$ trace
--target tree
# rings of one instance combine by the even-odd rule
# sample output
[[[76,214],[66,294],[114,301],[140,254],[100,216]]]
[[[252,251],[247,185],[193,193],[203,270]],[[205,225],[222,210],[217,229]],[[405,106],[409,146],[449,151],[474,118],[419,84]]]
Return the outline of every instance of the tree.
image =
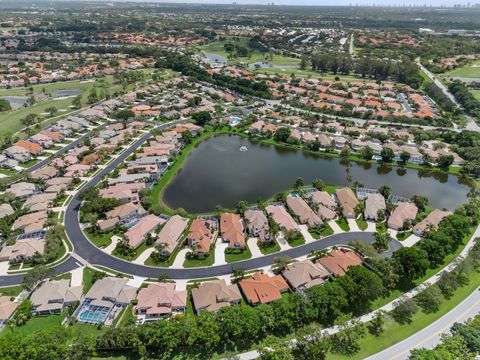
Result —
[[[291,132],[290,128],[285,127],[281,127],[277,129],[274,134],[274,140],[278,142],[282,142],[285,143],[289,139]]]
[[[418,294],[415,298],[416,303],[420,306],[425,313],[434,313],[438,311],[441,304],[443,300],[442,294],[438,286],[432,285],[427,288]]]
[[[76,96],[72,101],[72,106],[77,109],[80,109],[82,106],[82,96],[80,95]]]
[[[99,99],[98,95],[97,90],[94,86],[93,88],[91,88],[90,92],[89,92],[87,100],[88,104],[92,104],[98,101]]]
[[[384,330],[385,317],[385,313],[382,311],[377,311],[373,319],[367,325],[369,333],[370,333],[375,336],[379,336]]]
[[[210,113],[206,111],[201,111],[193,114],[192,115],[192,120],[194,120],[197,125],[202,126],[203,126],[212,120],[212,117]]]
[[[412,281],[425,275],[425,273],[429,266],[429,262],[426,253],[422,250],[415,247],[403,247],[394,252],[392,257],[394,264],[395,271],[399,276],[407,281]]]
[[[314,179],[312,182],[312,186],[316,188],[317,190],[322,191],[325,189],[325,182],[323,180],[319,179]]]
[[[285,340],[279,338],[271,335],[268,335],[262,343],[259,349],[259,360],[293,360],[295,359],[290,348]]]
[[[246,273],[244,269],[242,268],[237,268],[237,267],[232,269],[232,280],[234,283],[238,283],[245,278]]]
[[[248,208],[248,202],[242,200],[237,203],[237,207],[236,208],[238,213],[243,215]]]
[[[129,120],[129,119],[134,117],[135,115],[135,114],[132,110],[128,109],[123,109],[116,111],[113,117],[118,119],[119,120]]]
[[[300,177],[296,179],[294,184],[294,188],[298,190],[304,186],[304,180]]]
[[[400,158],[403,164],[406,164],[409,160],[411,156],[411,154],[405,151],[404,151],[400,154]]]
[[[348,322],[345,322],[339,326],[341,330],[335,334],[331,336],[331,341],[332,347],[331,349],[332,353],[341,355],[346,356],[352,356],[360,351],[360,346],[359,341],[365,334],[365,328],[363,324],[360,324],[356,321],[352,321]]]
[[[38,115],[33,113],[31,113],[26,116],[26,117],[21,119],[20,122],[27,127],[28,127],[34,124],[38,117]]]
[[[384,251],[388,250],[389,244],[391,240],[391,238],[388,232],[380,232],[376,231],[374,237],[374,241],[371,245],[380,253]]]
[[[303,334],[301,336],[297,336],[297,340],[293,349],[293,354],[296,359],[302,358],[307,359],[324,360],[330,348],[330,342],[327,337],[322,335],[318,329],[313,329],[313,331],[307,331]]]
[[[192,133],[188,130],[183,132],[182,133],[181,137],[184,144],[187,145],[192,143],[193,139]]]
[[[410,324],[414,315],[418,311],[418,307],[415,302],[411,299],[405,299],[399,301],[395,303],[395,307],[391,313],[392,317],[395,321],[401,325]]]
[[[340,158],[344,160],[348,160],[351,155],[352,151],[350,147],[347,145],[345,145],[341,151],[340,154]]]
[[[57,115],[58,110],[55,106],[51,106],[45,109],[45,111],[49,113],[52,118],[56,113]]]
[[[272,269],[275,273],[279,273],[283,271],[288,265],[292,260],[291,259],[289,256],[278,256],[280,257],[275,257],[273,261]]]
[[[386,148],[383,148],[380,154],[383,162],[387,162],[388,163],[392,162],[395,157],[395,154],[393,150],[385,147]]]
[[[158,278],[158,281],[161,283],[165,283],[169,280],[169,276],[166,274],[160,274]]]
[[[358,153],[361,158],[365,160],[371,160],[373,157],[374,153],[372,149],[368,146],[363,146],[359,151],[359,153]]]
[[[8,101],[4,99],[0,99],[0,112],[9,111],[11,110],[11,106],[9,102]]]
[[[22,287],[27,290],[33,290],[38,283],[53,275],[53,269],[45,266],[46,265],[40,265],[35,267],[28,272],[24,277],[22,283]]]
[[[453,164],[454,160],[454,158],[452,155],[448,155],[442,154],[444,155],[440,155],[437,160],[437,166],[440,168],[444,169],[448,169],[449,166]]]
[[[387,201],[388,199],[392,193],[392,191],[391,187],[387,185],[384,185],[379,188],[379,192]]]
[[[426,211],[425,210],[429,203],[429,199],[425,196],[418,195],[414,195],[411,199],[415,205],[416,205],[420,212]]]

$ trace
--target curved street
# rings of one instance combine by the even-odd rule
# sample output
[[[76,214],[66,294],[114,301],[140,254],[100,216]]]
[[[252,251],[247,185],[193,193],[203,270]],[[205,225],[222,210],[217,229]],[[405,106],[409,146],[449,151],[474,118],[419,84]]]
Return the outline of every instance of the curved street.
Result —
[[[271,265],[274,259],[280,255],[296,258],[306,255],[314,251],[337,245],[348,245],[351,240],[359,240],[369,243],[373,242],[373,233],[365,232],[348,232],[332,235],[317,241],[279,252],[259,257],[222,265],[193,268],[163,268],[136,264],[116,257],[106,253],[91,243],[84,234],[80,227],[79,214],[81,203],[77,196],[88,187],[95,186],[152,136],[149,131],[112,161],[86,184],[82,188],[72,199],[68,205],[64,217],[66,234],[74,247],[73,254],[63,262],[54,266],[55,272],[60,273],[70,271],[87,263],[104,267],[124,274],[148,278],[156,278],[164,274],[173,279],[199,279],[231,274],[234,268],[242,268],[246,270],[256,269]],[[23,278],[22,274],[0,276],[0,286],[10,286],[20,284]],[[389,250],[382,255],[389,256],[403,245],[396,239],[392,239]],[[186,120],[177,120],[156,126],[159,130]]]

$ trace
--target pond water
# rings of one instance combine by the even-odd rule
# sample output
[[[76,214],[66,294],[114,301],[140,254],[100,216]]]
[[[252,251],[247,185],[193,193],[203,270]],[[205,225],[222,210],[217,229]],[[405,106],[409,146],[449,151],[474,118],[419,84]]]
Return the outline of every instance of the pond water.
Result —
[[[205,57],[209,60],[224,64],[227,64],[228,59],[225,57],[218,54],[206,52],[204,52]]]
[[[1,97],[1,99],[8,101],[12,107],[18,107],[22,106],[26,103],[27,99],[26,97],[20,97],[22,96],[17,97],[13,97]]]
[[[74,96],[79,94],[82,93],[82,89],[78,88],[72,88],[70,89],[62,89],[53,91],[51,95],[55,98],[59,97]]]
[[[164,191],[163,200],[172,208],[183,208],[192,213],[208,212],[214,210],[216,205],[232,208],[241,200],[252,202],[262,199],[267,199],[280,192],[292,187],[296,179],[301,176],[308,185],[314,178],[320,178],[328,184],[347,185],[347,168],[339,158],[307,153],[255,142],[239,136],[219,135],[202,142],[190,155],[186,160],[183,167],[176,177]],[[386,184],[392,187],[394,193],[401,196],[426,195],[430,200],[432,207],[453,209],[458,205],[467,201],[467,194],[470,189],[468,183],[455,176],[441,173],[372,164],[361,165],[351,161],[350,172],[353,182],[358,181],[368,188],[377,188]],[[242,146],[246,147],[248,151],[239,151]]]

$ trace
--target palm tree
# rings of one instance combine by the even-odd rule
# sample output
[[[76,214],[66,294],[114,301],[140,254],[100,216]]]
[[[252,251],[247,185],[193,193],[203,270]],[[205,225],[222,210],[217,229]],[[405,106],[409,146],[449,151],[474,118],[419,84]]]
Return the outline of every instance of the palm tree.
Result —
[[[233,268],[232,273],[232,281],[235,283],[237,283],[245,278],[245,270],[242,268]]]
[[[289,256],[281,256],[274,258],[272,269],[277,274],[283,271],[288,265],[292,260]]]
[[[166,274],[160,274],[158,278],[158,281],[162,283],[165,283],[169,280],[169,276]]]
[[[327,256],[328,254],[328,250],[326,249],[320,249],[322,250],[312,251],[311,254],[311,259],[315,262],[320,259]]]

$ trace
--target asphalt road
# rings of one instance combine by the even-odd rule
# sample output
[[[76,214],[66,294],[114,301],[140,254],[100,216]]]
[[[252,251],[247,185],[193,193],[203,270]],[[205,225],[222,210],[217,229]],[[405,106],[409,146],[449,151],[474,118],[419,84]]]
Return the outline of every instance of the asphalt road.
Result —
[[[199,279],[231,274],[234,268],[242,268],[246,270],[256,269],[271,265],[274,259],[280,255],[295,258],[306,255],[310,252],[337,245],[348,245],[351,240],[360,240],[371,244],[374,239],[372,233],[360,232],[349,232],[336,234],[320,240],[283,251],[279,253],[272,254],[228,264],[215,266],[183,269],[162,268],[136,264],[113,256],[104,252],[89,241],[81,230],[79,222],[79,213],[81,202],[77,197],[81,192],[90,187],[95,186],[151,137],[151,133],[146,133],[119,156],[110,163],[86,184],[82,187],[81,191],[74,196],[67,208],[65,214],[65,230],[74,247],[74,253],[92,265],[99,265],[122,273],[149,278],[156,278],[163,274],[172,279]],[[61,273],[72,270],[81,265],[74,257],[70,257],[64,262],[54,267],[56,273]],[[21,283],[23,275],[12,275],[0,276],[0,286],[11,286]],[[389,251],[385,252],[382,256],[391,256],[392,252],[403,246],[396,239],[392,239]],[[179,120],[159,125],[158,129],[169,127],[186,120]]]
[[[442,334],[448,333],[452,325],[456,322],[463,322],[469,318],[473,317],[480,312],[480,292],[477,288],[471,295],[449,312],[433,323],[406,339],[374,355],[367,358],[366,360],[401,360],[408,359],[411,350],[421,348],[426,348],[431,349],[440,343]]]

